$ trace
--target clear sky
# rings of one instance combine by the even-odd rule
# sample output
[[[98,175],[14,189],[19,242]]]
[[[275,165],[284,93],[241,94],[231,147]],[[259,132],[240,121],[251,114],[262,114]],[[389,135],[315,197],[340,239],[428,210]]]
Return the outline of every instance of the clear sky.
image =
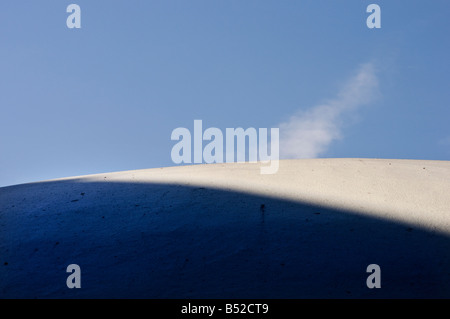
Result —
[[[293,1],[257,0],[192,0],[102,1],[98,0],[42,1],[5,0],[0,3],[0,186],[70,176],[175,165],[171,159],[171,132],[178,127],[193,129],[193,120],[202,119],[204,127],[280,128],[280,150],[284,157],[354,157],[450,160],[450,4],[449,0],[411,1],[297,0]],[[368,29],[366,8],[371,2],[381,6],[381,29]],[[66,7],[73,2],[81,7],[81,29],[68,29]]]

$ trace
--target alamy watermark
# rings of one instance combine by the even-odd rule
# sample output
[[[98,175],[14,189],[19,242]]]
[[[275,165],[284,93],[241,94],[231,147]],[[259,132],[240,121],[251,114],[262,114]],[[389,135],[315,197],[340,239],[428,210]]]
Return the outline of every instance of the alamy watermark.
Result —
[[[68,13],[72,13],[67,17],[66,22],[66,24],[69,29],[74,29],[74,28],[78,29],[81,28],[81,9],[79,5],[75,4],[71,4],[67,6],[66,11]]]
[[[190,130],[183,127],[179,127],[173,130],[171,136],[171,140],[179,141],[173,147],[171,153],[172,160],[175,164],[186,163],[218,163],[245,162],[248,157],[248,162],[253,163],[260,162],[268,165],[262,165],[260,169],[260,174],[273,174],[277,172],[279,167],[279,128],[270,128],[270,142],[267,128],[259,128],[258,130],[252,127],[246,129],[240,128],[226,128],[225,135],[220,129],[215,127],[211,127],[203,131],[203,124],[202,120],[194,120],[194,130],[192,135]],[[209,142],[203,147],[203,141]],[[267,145],[270,143],[270,151]]]
[[[381,28],[381,7],[377,4],[369,4],[366,9],[366,12],[371,14],[366,18],[366,24],[369,29],[377,29]],[[66,18],[66,24],[69,29],[77,29],[81,28],[81,9],[79,5],[75,4],[71,4],[66,7],[66,12],[71,14]]]
[[[70,264],[69,266],[68,264],[66,271],[67,273],[71,273],[67,278],[66,283],[67,287],[71,289],[76,288],[81,288],[81,270],[79,265],[75,264]]]
[[[372,273],[368,277],[366,281],[366,283],[367,287],[371,289],[376,288],[381,288],[381,269],[379,265],[377,264],[370,264],[369,266],[368,264],[366,271],[368,273]]]

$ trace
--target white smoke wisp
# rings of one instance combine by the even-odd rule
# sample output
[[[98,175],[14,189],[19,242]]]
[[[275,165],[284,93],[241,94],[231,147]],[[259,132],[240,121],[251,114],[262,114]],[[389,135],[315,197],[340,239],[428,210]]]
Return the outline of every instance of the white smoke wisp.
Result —
[[[334,99],[329,100],[306,111],[300,111],[289,118],[287,122],[279,124],[280,132],[280,158],[315,158],[325,153],[332,142],[342,138],[341,127],[341,118],[344,113],[357,110],[361,106],[370,103],[378,86],[378,82],[375,72],[375,66],[371,63],[366,63],[361,66],[355,76],[350,79],[343,87]]]

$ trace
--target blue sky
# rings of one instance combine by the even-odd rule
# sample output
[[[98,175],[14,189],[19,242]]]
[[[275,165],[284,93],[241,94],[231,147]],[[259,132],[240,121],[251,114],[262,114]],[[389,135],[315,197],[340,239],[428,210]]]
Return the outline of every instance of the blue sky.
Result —
[[[193,119],[201,119],[205,128],[250,127],[261,128],[280,127],[280,147],[297,149],[287,157],[354,157],[450,160],[450,49],[449,2],[444,0],[424,1],[337,1],[331,0],[311,1],[235,1],[171,1],[11,1],[0,2],[0,186],[70,176],[175,165],[169,156],[175,142],[170,140],[171,132],[178,127],[193,129]],[[71,2],[81,6],[81,29],[68,29],[66,8]],[[381,29],[368,29],[366,8],[371,2],[381,6]],[[308,135],[307,127],[321,132],[320,137]]]

